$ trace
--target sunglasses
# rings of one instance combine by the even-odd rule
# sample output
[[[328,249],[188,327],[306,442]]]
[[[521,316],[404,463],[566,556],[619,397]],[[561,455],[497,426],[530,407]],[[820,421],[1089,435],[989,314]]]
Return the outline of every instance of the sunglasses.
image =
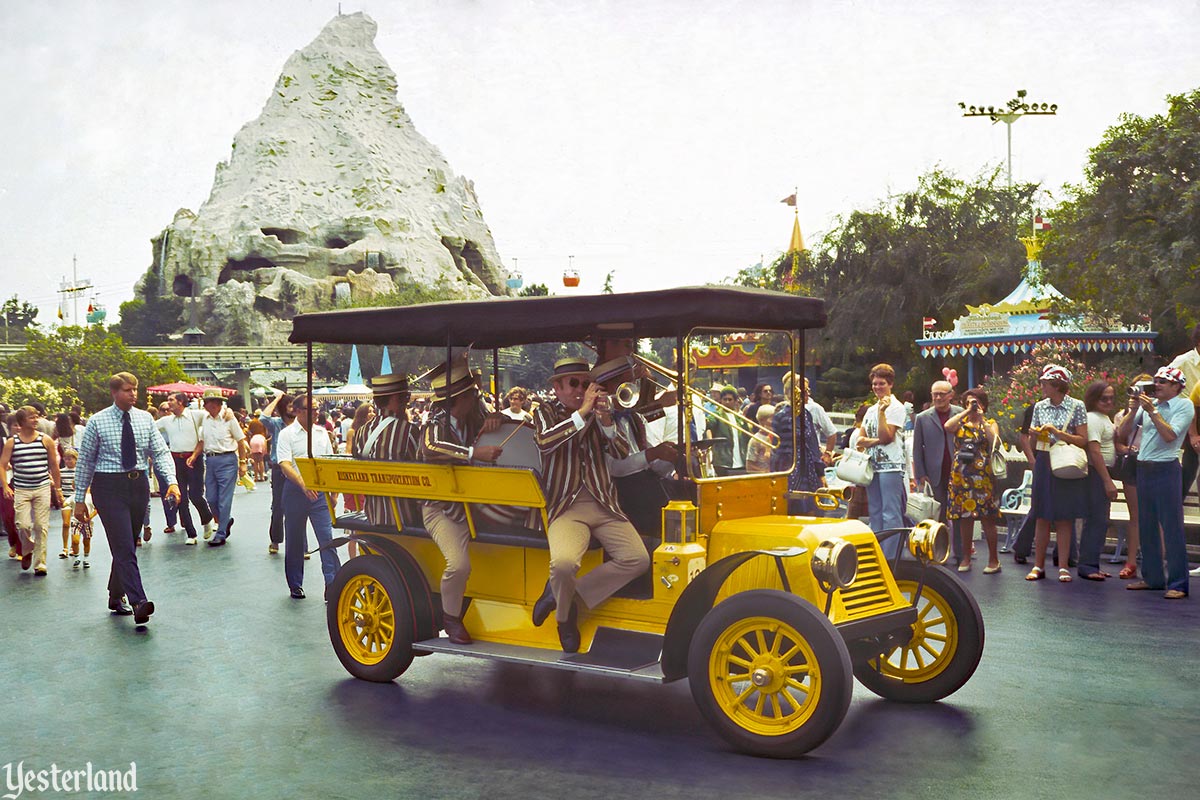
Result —
[[[1174,383],[1170,379],[1162,378],[1155,378],[1153,382],[1156,384],[1165,384]]]
[[[588,379],[583,379],[572,377],[567,380],[567,386],[573,389],[582,386],[585,390],[590,384],[592,382]]]

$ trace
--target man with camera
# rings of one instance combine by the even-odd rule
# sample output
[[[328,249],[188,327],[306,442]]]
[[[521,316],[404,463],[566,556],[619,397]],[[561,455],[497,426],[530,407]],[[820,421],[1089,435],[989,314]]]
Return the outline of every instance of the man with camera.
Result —
[[[1182,493],[1182,471],[1178,455],[1196,416],[1194,408],[1188,398],[1179,396],[1187,384],[1183,374],[1178,368],[1162,367],[1155,374],[1153,386],[1136,394],[1139,410],[1124,419],[1118,435],[1126,439],[1137,425],[1143,425],[1141,446],[1138,455],[1137,485],[1139,502],[1138,519],[1143,561],[1143,580],[1126,586],[1132,590],[1165,590],[1164,598],[1181,599],[1188,596],[1188,564],[1183,522]],[[1164,577],[1163,550],[1166,558],[1166,571]],[[1162,534],[1161,551],[1158,534],[1160,527]]]

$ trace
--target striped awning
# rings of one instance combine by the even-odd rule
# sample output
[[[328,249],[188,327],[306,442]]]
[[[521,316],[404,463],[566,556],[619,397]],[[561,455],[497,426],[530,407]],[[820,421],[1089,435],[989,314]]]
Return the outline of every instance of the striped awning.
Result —
[[[990,335],[933,338],[916,340],[920,355],[924,358],[955,356],[1029,353],[1038,344],[1050,344],[1074,352],[1135,353],[1153,352],[1157,332],[1152,331],[1142,332],[1073,332],[1052,331],[1044,333],[1015,335]]]

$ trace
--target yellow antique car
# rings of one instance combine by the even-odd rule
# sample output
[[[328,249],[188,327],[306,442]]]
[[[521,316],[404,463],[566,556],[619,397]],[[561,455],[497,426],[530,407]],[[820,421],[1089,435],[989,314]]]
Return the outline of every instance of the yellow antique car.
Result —
[[[697,469],[696,451],[677,412],[677,438],[686,454],[657,531],[641,531],[652,560],[649,572],[579,619],[583,645],[579,653],[563,654],[552,626],[535,627],[530,612],[548,578],[545,501],[535,465],[499,467],[380,462],[333,457],[304,460],[298,465],[310,489],[389,497],[397,520],[402,499],[451,500],[467,504],[472,568],[464,617],[475,644],[457,645],[440,635],[441,605],[436,594],[443,558],[424,530],[408,520],[392,527],[373,526],[362,514],[341,514],[334,523],[346,533],[330,546],[356,541],[361,555],[346,561],[328,590],[328,628],[334,650],[350,674],[369,681],[391,681],[406,671],[415,656],[436,653],[521,663],[658,683],[686,678],[703,717],[736,748],[760,756],[793,757],[815,748],[835,731],[848,709],[855,677],[872,692],[898,702],[933,702],[952,694],[973,675],[984,648],[984,628],[978,605],[959,579],[942,566],[949,548],[946,529],[928,519],[909,529],[874,532],[857,520],[788,515],[788,471],[717,478]],[[805,330],[825,324],[823,301],[751,289],[700,287],[617,295],[504,299],[304,314],[295,319],[291,341],[310,345],[328,343],[437,347],[492,351],[492,382],[497,385],[497,351],[517,345],[585,340],[601,331],[618,337],[674,339],[679,397],[686,397],[694,369],[684,354],[725,341],[752,341],[802,375]],[[500,521],[483,510],[507,506],[531,509],[532,528]],[[838,507],[839,492],[818,489],[814,501],[825,510]],[[603,552],[593,548],[585,558],[581,573],[600,563]]]

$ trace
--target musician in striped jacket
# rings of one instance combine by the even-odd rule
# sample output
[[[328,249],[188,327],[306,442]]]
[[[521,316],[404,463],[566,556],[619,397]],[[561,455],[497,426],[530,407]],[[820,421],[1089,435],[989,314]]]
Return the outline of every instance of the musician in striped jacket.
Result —
[[[416,461],[418,457],[420,433],[418,426],[410,421],[406,410],[410,394],[406,375],[392,373],[373,377],[369,382],[379,415],[354,433],[351,454],[356,458],[384,461]],[[364,506],[365,513],[370,524],[402,527],[420,525],[421,515],[418,504],[413,500],[397,498],[401,516],[400,526],[394,518],[391,498],[367,494]]]
[[[498,417],[489,417],[480,397],[477,375],[470,370],[466,350],[450,364],[449,375],[444,364],[422,377],[429,377],[436,398],[430,419],[422,434],[421,459],[431,463],[468,464],[472,461],[495,462],[503,450],[497,446],[472,444],[482,431],[495,429],[499,424]],[[468,550],[470,533],[463,504],[441,501],[425,501],[421,512],[425,528],[446,559],[446,566],[441,579],[440,590],[443,609],[443,627],[452,643],[471,644],[472,640],[461,618],[465,589],[470,573]]]
[[[600,385],[590,381],[588,361],[580,358],[564,358],[556,362],[551,379],[557,400],[541,404],[535,414],[536,441],[543,460],[542,482],[548,504],[550,571],[546,589],[533,608],[533,622],[540,626],[555,609],[559,636],[564,652],[577,652],[580,646],[575,595],[592,609],[649,567],[649,556],[633,525],[621,510],[605,457],[626,458],[632,446],[613,423],[608,396]],[[593,535],[611,558],[580,578],[575,578]]]

